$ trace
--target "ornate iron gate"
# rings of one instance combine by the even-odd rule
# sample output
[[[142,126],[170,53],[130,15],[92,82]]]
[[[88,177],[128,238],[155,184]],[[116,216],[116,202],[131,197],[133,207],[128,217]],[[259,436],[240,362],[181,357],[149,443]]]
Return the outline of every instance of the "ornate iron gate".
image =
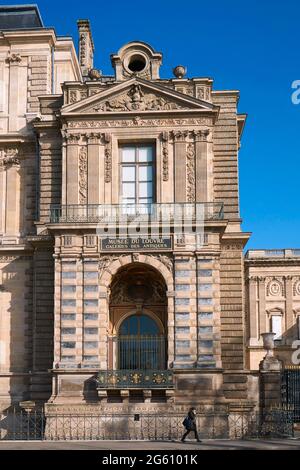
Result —
[[[287,366],[284,370],[282,374],[282,399],[283,405],[287,407],[292,413],[294,423],[295,422],[300,422],[300,366]]]

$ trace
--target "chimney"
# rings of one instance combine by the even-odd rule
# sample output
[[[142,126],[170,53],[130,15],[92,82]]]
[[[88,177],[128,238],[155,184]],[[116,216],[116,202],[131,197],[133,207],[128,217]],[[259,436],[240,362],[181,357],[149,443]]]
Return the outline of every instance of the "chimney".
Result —
[[[77,21],[79,36],[79,61],[83,77],[87,77],[89,72],[93,67],[94,45],[91,32],[89,20],[81,19]]]

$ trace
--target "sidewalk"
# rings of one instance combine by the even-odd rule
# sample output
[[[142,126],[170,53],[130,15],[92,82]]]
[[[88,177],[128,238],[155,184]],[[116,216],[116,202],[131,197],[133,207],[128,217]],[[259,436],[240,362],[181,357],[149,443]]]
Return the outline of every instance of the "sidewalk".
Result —
[[[187,441],[186,443],[165,441],[78,441],[0,441],[0,450],[81,450],[137,450],[216,450],[300,450],[300,439],[259,439],[255,440],[203,440],[201,444],[194,441]]]

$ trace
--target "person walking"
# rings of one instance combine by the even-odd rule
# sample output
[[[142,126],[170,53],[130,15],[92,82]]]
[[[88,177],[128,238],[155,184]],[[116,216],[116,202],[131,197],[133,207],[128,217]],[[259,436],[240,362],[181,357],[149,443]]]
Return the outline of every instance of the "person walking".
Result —
[[[186,428],[186,432],[183,435],[181,441],[185,443],[185,439],[190,432],[193,431],[195,435],[195,440],[196,438],[197,442],[202,442],[199,438],[198,431],[197,432],[196,414],[196,410],[193,406],[189,411],[187,416],[186,417],[183,422],[184,427]]]

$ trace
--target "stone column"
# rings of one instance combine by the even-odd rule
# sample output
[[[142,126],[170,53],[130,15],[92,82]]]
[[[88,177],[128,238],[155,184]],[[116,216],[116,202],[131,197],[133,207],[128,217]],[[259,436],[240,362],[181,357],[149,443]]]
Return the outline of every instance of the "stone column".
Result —
[[[167,291],[168,307],[168,313],[167,311],[168,319],[167,329],[168,335],[168,368],[173,367],[174,362],[175,358],[175,340],[174,342],[175,334],[175,329],[174,306],[174,302],[175,292],[173,291]]]
[[[9,72],[10,76],[9,81],[9,94],[8,92],[9,100],[9,107],[8,128],[9,132],[14,132],[18,131],[18,122],[19,100],[19,66],[22,59],[21,58],[20,54],[12,54],[7,58],[7,62],[10,64],[10,68]]]
[[[18,156],[18,149],[7,148],[0,151],[0,172],[2,183],[2,187],[3,201],[2,205],[3,211],[3,223],[2,232],[4,236],[3,243],[16,243],[16,237],[20,236],[20,162]]]
[[[286,276],[285,279],[286,302],[286,319],[285,328],[286,332],[292,328],[294,323],[293,306],[293,277],[291,276]]]
[[[197,359],[197,333],[196,310],[196,277],[195,260],[191,257],[193,253],[174,253],[175,269],[174,267],[175,279],[175,353],[174,368],[193,368]]]
[[[221,357],[220,334],[221,325],[220,320],[220,260],[214,255],[209,256],[198,253],[197,256],[197,334],[198,344],[197,367],[221,367]]]
[[[265,284],[265,279],[264,277],[260,277],[258,278],[259,286],[258,284],[259,298],[259,332],[260,336],[261,334],[266,332],[266,294],[265,289],[266,291]]]
[[[174,167],[175,171],[174,180],[174,191],[175,189],[174,199],[175,203],[181,203],[186,202],[186,142],[186,138],[188,134],[188,131],[173,131],[171,134],[174,140]]]
[[[57,367],[61,360],[61,308],[62,290],[61,267],[61,260],[59,255],[55,254],[54,257],[54,274],[55,278],[54,283],[54,355],[53,368]]]
[[[248,289],[249,287],[249,307],[248,305],[249,311],[249,336],[250,346],[251,346],[253,342],[253,345],[257,345],[258,339],[258,334],[257,311],[257,282],[256,278],[252,277],[249,280]]]
[[[195,137],[196,157],[196,202],[207,202],[208,198],[207,191],[207,180],[208,176],[207,165],[207,161],[208,149],[207,138],[209,134],[209,130],[201,130],[194,133]]]
[[[80,134],[67,135],[67,153],[66,157],[67,161],[66,166],[66,204],[79,204],[79,163],[78,159]]]

